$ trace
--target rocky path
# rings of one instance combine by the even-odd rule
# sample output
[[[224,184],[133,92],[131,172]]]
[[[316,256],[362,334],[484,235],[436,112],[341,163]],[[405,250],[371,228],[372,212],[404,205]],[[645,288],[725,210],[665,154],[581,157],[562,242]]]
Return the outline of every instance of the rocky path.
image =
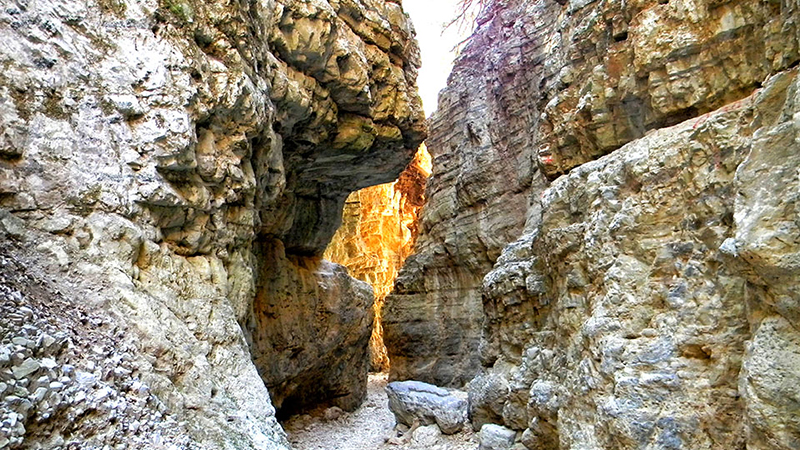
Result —
[[[386,374],[370,374],[367,399],[361,407],[352,413],[341,413],[336,409],[313,411],[309,414],[294,417],[286,421],[283,425],[295,450],[436,450],[475,450],[478,446],[478,437],[468,425],[462,432],[449,436],[441,434],[435,425],[421,427],[410,433],[394,429],[395,424],[394,417],[387,405],[388,401],[384,388],[387,382]]]

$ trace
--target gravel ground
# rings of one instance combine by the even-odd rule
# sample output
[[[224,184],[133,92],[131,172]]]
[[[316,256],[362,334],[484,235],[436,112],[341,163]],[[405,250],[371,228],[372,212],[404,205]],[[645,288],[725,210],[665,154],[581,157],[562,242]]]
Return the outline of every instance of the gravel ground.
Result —
[[[361,407],[352,413],[343,413],[337,408],[313,411],[308,414],[293,417],[282,423],[295,450],[466,450],[476,450],[478,446],[478,437],[467,425],[462,432],[449,436],[441,434],[435,425],[419,428],[410,436],[394,429],[395,424],[394,417],[388,407],[388,400],[384,388],[387,383],[386,374],[370,374],[369,378],[367,399]]]

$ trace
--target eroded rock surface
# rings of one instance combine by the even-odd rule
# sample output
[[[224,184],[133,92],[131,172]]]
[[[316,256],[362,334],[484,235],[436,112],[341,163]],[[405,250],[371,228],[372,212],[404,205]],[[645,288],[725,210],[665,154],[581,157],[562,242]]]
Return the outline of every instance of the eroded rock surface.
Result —
[[[26,293],[9,278],[2,281],[9,293],[19,291],[31,305],[30,317],[52,317],[54,322],[31,330],[18,320],[3,321],[2,345],[12,354],[10,366],[2,361],[3,413],[14,430],[7,445],[29,447],[59,440],[101,447],[114,444],[125,435],[149,449],[168,444],[206,448],[287,448],[265,382],[279,405],[292,398],[293,407],[337,397],[349,409],[363,399],[371,316],[369,288],[319,258],[338,224],[344,200],[352,190],[395,179],[414,154],[425,133],[424,118],[414,86],[418,59],[412,28],[398,3],[366,0],[226,2],[107,0],[9,3],[0,11],[0,62],[0,237],[4,258],[49,291]],[[79,352],[41,353],[39,334],[63,333],[79,349],[90,334],[98,344],[97,357]],[[54,296],[101,321],[74,327],[57,319],[72,307],[50,308],[48,299]],[[49,427],[58,417],[86,416],[68,430]],[[53,378],[67,393],[55,401],[57,389],[33,376]],[[66,371],[65,363],[84,375],[85,388]],[[136,404],[121,416],[109,405]],[[81,413],[79,391],[92,400]],[[47,357],[55,361],[54,367],[42,366]],[[348,346],[335,346],[333,335]],[[23,339],[37,340],[31,349]],[[119,366],[121,375],[107,375]]]
[[[595,162],[584,164],[553,183],[542,197],[542,218],[535,230],[507,248],[496,267],[485,279],[488,345],[498,353],[493,370],[508,377],[510,388],[503,407],[502,423],[526,432],[530,448],[547,448],[555,442],[566,448],[587,444],[607,448],[635,448],[648,445],[677,448],[792,448],[798,436],[785,421],[798,414],[791,401],[784,401],[786,383],[795,383],[786,370],[797,361],[783,352],[795,347],[796,331],[789,331],[791,303],[778,300],[793,281],[789,276],[777,284],[757,275],[756,267],[771,271],[784,271],[791,258],[766,261],[746,257],[739,249],[768,244],[783,246],[780,236],[766,230],[789,231],[779,213],[759,223],[765,228],[757,240],[743,237],[753,217],[741,210],[750,202],[746,186],[769,185],[772,177],[753,177],[752,167],[764,154],[771,154],[771,171],[796,171],[796,162],[782,155],[784,144],[775,144],[797,133],[786,112],[796,110],[797,74],[794,70],[773,76],[753,95],[702,117],[654,132]],[[758,210],[780,202],[784,212],[796,200],[761,194]]]
[[[788,387],[797,384],[798,290],[797,129],[798,6],[796,2],[648,1],[545,1],[497,3],[487,11],[441,97],[428,146],[435,159],[417,254],[411,258],[387,304],[385,322],[393,378],[415,378],[457,384],[482,372],[470,382],[470,414],[475,429],[494,423],[522,433],[516,445],[531,449],[583,448],[788,449],[798,446],[796,395]],[[492,264],[495,268],[476,284],[475,273]],[[489,178],[484,162],[497,174]]]
[[[673,125],[746,97],[770,75],[791,67],[798,59],[797,5],[793,2],[705,1],[567,1],[497,2],[479,18],[479,25],[456,65],[433,117],[428,145],[434,160],[434,171],[428,185],[428,203],[422,214],[422,229],[415,254],[408,261],[387,304],[385,322],[387,344],[393,364],[392,379],[419,379],[443,385],[460,385],[470,380],[480,369],[479,345],[483,318],[480,285],[504,246],[522,234],[531,232],[538,219],[541,193],[550,179],[662,127]],[[491,364],[491,353],[485,353],[484,364]]]
[[[390,411],[394,413],[397,423],[412,426],[436,424],[444,434],[452,434],[461,430],[467,419],[467,400],[452,392],[436,386],[416,381],[390,382],[386,387]]]
[[[371,285],[375,292],[375,320],[370,341],[370,360],[371,370],[385,372],[389,370],[389,360],[383,340],[382,311],[386,296],[391,292],[396,278],[407,257],[412,253],[419,229],[418,215],[424,203],[424,191],[426,182],[431,170],[430,156],[423,143],[412,161],[395,182],[362,189],[351,194],[345,204],[342,223],[325,252],[324,258],[347,267],[350,275]]]

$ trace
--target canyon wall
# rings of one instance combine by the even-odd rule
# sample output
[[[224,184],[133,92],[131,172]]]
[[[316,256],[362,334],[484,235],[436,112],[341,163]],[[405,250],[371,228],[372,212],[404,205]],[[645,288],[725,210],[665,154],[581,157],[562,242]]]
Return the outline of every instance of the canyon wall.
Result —
[[[373,0],[207,2],[186,0],[9,2],[0,14],[0,194],[0,448],[72,446],[151,448],[289,448],[274,414],[326,402],[351,410],[363,399],[368,365],[367,346],[372,324],[372,289],[347,276],[345,269],[320,258],[337,227],[346,197],[354,190],[396,179],[425,136],[425,122],[415,86],[418,52],[410,23],[398,3]]]
[[[421,379],[451,385],[468,381],[472,426],[497,422],[517,431],[519,449],[589,448],[788,449],[800,445],[796,391],[798,366],[798,204],[798,78],[800,5],[794,1],[568,1],[496,2],[479,18],[479,25],[444,90],[428,142],[435,161],[418,249],[398,279],[395,292],[386,302],[385,327],[393,377]]]
[[[375,319],[369,345],[371,371],[384,372],[389,371],[389,360],[383,340],[382,310],[386,296],[391,292],[396,278],[406,259],[412,253],[418,232],[418,214],[424,203],[424,192],[426,181],[431,171],[431,159],[423,143],[412,161],[395,182],[365,188],[350,194],[345,204],[342,223],[324,254],[325,259],[345,266],[351,276],[368,283],[373,287],[375,297],[374,308]]]

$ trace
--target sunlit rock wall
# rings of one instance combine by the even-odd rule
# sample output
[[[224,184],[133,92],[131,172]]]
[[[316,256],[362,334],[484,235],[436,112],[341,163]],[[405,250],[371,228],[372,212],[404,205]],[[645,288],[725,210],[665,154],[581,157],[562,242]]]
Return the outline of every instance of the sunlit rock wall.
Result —
[[[796,1],[540,1],[498,2],[486,12],[442,94],[428,143],[435,161],[415,256],[410,257],[385,308],[386,339],[394,378],[416,378],[448,385],[468,381],[472,424],[498,423],[518,431],[519,445],[532,449],[581,448],[790,449],[798,446],[796,394],[788,387],[797,384],[797,255],[800,250],[797,208],[797,75],[800,8]],[[495,254],[499,240],[514,241]]]
[[[522,441],[531,449],[589,447],[600,448],[739,448],[788,449],[797,446],[799,409],[790,392],[798,382],[797,276],[794,268],[800,248],[796,218],[797,196],[792,193],[797,183],[797,124],[790,118],[798,112],[800,80],[795,69],[772,76],[750,96],[705,115],[649,134],[598,160],[578,167],[556,181],[542,194],[542,219],[531,232],[506,248],[495,269],[484,280],[486,326],[484,338],[496,358],[489,375],[479,377],[471,388],[477,427],[482,422],[496,422],[524,432]]]
[[[391,292],[396,277],[405,260],[412,253],[418,230],[418,216],[424,201],[425,184],[431,171],[431,160],[424,143],[412,161],[395,182],[362,189],[351,194],[345,203],[342,224],[326,250],[324,258],[347,267],[350,275],[368,283],[373,287],[375,296],[374,310],[375,318],[370,344],[371,371],[387,371],[390,367],[383,340],[383,329],[381,321],[381,313],[386,296]]]
[[[372,297],[368,286],[347,276],[344,270],[319,258],[338,225],[344,200],[352,190],[394,180],[411,159],[425,133],[424,117],[414,87],[418,56],[412,28],[398,3],[369,0],[321,1],[45,1],[4,3],[0,16],[0,270],[0,448],[108,447],[242,449],[288,447],[272,406],[296,408],[331,400],[353,409],[364,396]]]

